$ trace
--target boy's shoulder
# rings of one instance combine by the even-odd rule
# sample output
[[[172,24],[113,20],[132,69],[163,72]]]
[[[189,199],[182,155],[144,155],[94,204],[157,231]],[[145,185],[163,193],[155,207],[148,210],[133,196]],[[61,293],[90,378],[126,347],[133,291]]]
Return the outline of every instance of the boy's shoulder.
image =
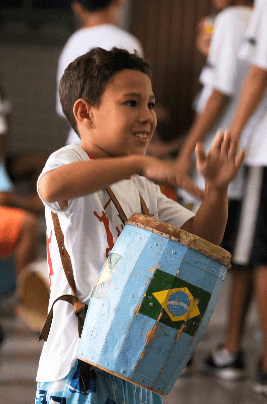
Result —
[[[85,151],[79,146],[74,144],[72,144],[63,147],[53,152],[49,157],[47,161],[47,164],[53,164],[51,163],[57,164],[57,162],[61,165],[73,162],[88,160],[90,158],[89,157]]]

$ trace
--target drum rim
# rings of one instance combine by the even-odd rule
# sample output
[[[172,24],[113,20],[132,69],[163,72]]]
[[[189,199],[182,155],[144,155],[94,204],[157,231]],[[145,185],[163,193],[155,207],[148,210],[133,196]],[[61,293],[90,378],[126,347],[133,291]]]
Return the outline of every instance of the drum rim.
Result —
[[[186,231],[152,217],[137,213],[134,213],[129,219],[126,223],[126,225],[130,225],[142,228],[167,238],[171,240],[176,241],[183,245],[201,253],[210,258],[214,260],[219,262],[224,265],[228,268],[231,268],[231,254],[226,250],[221,247],[214,244],[196,235],[194,235]]]
[[[120,373],[115,372],[106,367],[104,367],[98,364],[91,361],[85,360],[86,359],[80,356],[77,356],[77,360],[78,359],[88,364],[101,370],[110,374],[118,377],[124,380],[132,383],[142,388],[144,388],[152,392],[161,396],[166,396],[170,393],[165,393],[146,386],[139,383],[135,381],[129,377],[126,377],[124,376]],[[170,387],[167,384],[166,388]]]

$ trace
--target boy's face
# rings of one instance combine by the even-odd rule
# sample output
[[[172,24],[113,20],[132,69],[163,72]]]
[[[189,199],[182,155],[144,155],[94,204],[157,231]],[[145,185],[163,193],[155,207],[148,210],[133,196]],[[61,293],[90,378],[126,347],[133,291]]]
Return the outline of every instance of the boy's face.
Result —
[[[145,74],[139,71],[125,69],[116,73],[111,79],[107,85],[102,97],[100,107],[91,107],[92,122],[91,129],[86,138],[81,145],[88,149],[99,157],[113,156],[112,157],[136,154],[145,154],[150,141],[154,132],[156,125],[156,115],[154,109],[155,98],[152,89],[150,78]]]

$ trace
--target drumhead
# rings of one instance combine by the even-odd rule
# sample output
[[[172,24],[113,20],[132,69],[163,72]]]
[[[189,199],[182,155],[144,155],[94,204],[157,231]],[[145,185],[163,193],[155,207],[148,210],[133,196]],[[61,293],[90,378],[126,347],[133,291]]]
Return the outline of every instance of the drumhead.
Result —
[[[178,242],[181,244],[186,246],[203,254],[208,257],[217,261],[229,268],[231,267],[231,254],[227,251],[222,248],[203,239],[199,237],[174,226],[154,218],[142,214],[134,213],[125,224],[142,228],[162,236]]]
[[[16,310],[18,315],[27,325],[30,329],[36,332],[41,331],[46,319],[47,315],[50,292],[49,282],[47,270],[47,260],[41,260],[41,261],[32,263],[23,271],[18,280],[18,289],[19,303]]]

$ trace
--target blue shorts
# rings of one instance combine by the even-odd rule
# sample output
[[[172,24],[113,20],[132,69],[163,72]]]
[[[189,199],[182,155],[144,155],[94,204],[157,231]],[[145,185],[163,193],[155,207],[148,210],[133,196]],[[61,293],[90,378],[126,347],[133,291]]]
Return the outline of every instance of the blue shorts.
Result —
[[[163,404],[160,396],[145,389],[96,368],[88,365],[88,370],[84,379],[81,374],[82,361],[77,360],[67,377],[59,381],[53,382],[38,382],[36,396],[35,404],[50,404],[54,403],[69,404]]]

